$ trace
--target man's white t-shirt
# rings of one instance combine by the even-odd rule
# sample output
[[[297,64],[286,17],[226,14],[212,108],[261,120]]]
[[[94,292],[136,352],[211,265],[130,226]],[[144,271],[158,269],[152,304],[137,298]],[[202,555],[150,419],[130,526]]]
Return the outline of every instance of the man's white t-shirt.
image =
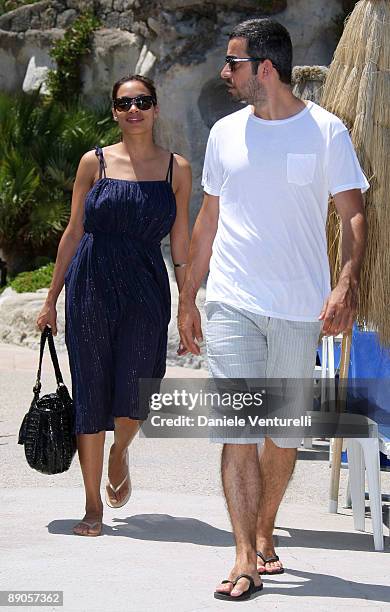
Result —
[[[369,184],[361,169],[346,127],[339,118],[312,102],[308,102],[305,108],[294,116],[281,120],[264,120],[255,116],[250,105],[219,120],[210,131],[203,171],[202,184],[206,193],[219,197],[219,216],[217,233],[213,245],[206,295],[206,302],[219,301],[266,316],[299,321],[317,321],[324,301],[330,290],[330,278],[326,234],[328,195],[355,188],[367,191]]]

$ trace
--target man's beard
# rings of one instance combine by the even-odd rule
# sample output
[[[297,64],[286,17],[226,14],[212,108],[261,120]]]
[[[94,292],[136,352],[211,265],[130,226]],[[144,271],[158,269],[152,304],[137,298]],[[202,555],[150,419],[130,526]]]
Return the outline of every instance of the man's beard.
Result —
[[[239,90],[235,88],[235,93],[232,94],[233,100],[241,102],[245,102],[248,104],[252,104],[255,106],[261,106],[265,104],[267,100],[267,96],[265,87],[258,82],[256,77],[252,76],[248,81],[245,88]]]

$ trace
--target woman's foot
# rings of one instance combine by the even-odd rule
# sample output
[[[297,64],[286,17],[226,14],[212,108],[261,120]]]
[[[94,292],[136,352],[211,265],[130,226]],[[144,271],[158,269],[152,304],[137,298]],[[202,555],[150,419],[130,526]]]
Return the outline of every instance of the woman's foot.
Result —
[[[97,509],[91,509],[87,510],[82,520],[73,527],[73,533],[77,535],[95,537],[101,535],[103,523],[102,524],[103,512],[103,506]]]
[[[108,466],[108,481],[106,487],[106,502],[111,507],[117,508],[123,506],[128,500],[131,494],[131,484],[128,463],[128,449],[121,451],[117,451],[114,443],[111,447],[110,452]]]

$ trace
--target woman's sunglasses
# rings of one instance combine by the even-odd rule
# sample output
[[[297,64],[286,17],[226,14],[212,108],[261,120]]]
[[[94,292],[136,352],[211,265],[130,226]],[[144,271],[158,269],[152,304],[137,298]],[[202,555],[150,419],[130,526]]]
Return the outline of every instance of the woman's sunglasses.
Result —
[[[135,97],[123,97],[114,99],[113,102],[114,109],[120,112],[124,112],[129,111],[134,103],[138,109],[143,111],[148,110],[157,103],[156,99],[151,95],[140,95]]]

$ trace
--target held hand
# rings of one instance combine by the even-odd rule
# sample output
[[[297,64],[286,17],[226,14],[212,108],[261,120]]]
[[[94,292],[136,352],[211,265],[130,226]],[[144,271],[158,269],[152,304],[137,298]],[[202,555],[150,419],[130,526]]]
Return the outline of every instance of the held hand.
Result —
[[[182,342],[180,342],[177,351],[177,355],[182,356],[188,353],[188,351],[184,346]]]
[[[203,341],[201,326],[201,319],[199,311],[194,302],[187,300],[179,302],[178,326],[181,342],[181,347],[179,347],[178,354],[181,355],[190,352],[196,355],[200,355],[200,350],[199,343]]]
[[[42,308],[38,316],[36,323],[38,327],[42,332],[47,325],[51,327],[52,333],[55,336],[57,333],[57,313],[55,305],[51,304],[45,303]]]
[[[351,287],[349,283],[338,282],[338,284],[325,301],[319,317],[323,322],[322,334],[330,336],[351,330],[355,319],[357,306],[357,291]]]

